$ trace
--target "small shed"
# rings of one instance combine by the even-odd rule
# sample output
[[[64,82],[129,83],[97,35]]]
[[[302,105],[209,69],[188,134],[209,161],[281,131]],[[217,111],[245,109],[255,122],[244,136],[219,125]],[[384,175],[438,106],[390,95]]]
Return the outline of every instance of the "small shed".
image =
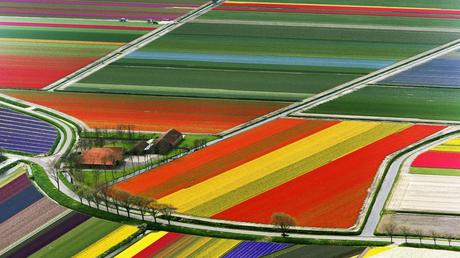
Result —
[[[155,140],[152,147],[154,153],[163,155],[166,154],[175,148],[180,142],[184,137],[184,135],[178,131],[174,129],[171,129],[165,133]]]
[[[92,148],[88,150],[81,153],[80,165],[90,167],[115,167],[119,165],[123,161],[124,157],[124,152],[123,148],[119,147],[105,147],[103,148]]]

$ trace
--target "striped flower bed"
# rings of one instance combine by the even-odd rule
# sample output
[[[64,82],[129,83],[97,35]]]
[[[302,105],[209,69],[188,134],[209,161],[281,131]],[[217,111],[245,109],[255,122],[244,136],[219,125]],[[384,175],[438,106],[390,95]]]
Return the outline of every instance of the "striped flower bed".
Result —
[[[390,17],[407,17],[430,18],[460,19],[460,10],[450,9],[428,8],[393,7],[389,6],[370,6],[348,5],[313,4],[286,3],[266,2],[249,2],[227,1],[219,8],[215,10],[236,11],[265,12],[288,13],[332,14],[349,15],[383,16]]]
[[[128,42],[154,29],[154,27],[133,25],[120,25],[120,23],[95,21],[92,23],[71,21],[63,19],[9,18],[2,18],[0,25],[0,46],[2,50],[0,54],[0,69],[3,73],[0,77],[0,87],[15,88],[42,88],[62,78],[104,56]],[[3,6],[0,15],[5,10]]]
[[[368,190],[381,163],[387,155],[418,141],[444,128],[436,126],[414,126],[409,124],[368,122],[350,122],[292,119],[279,119],[200,151],[116,185],[116,188],[136,194],[157,198],[160,202],[174,205],[179,212],[200,216],[243,221],[269,223],[272,214],[276,212],[285,212],[295,217],[299,225],[305,226],[349,228],[356,222]],[[290,198],[290,196],[302,196],[302,198]]]

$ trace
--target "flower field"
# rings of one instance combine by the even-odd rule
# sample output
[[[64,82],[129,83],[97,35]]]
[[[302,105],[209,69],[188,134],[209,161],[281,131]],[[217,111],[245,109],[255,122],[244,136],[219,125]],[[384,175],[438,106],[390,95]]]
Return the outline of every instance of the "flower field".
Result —
[[[170,20],[175,19],[193,9],[204,3],[202,0],[178,0],[174,1],[154,0],[145,0],[141,2],[125,1],[108,1],[94,0],[90,1],[86,0],[80,1],[28,0],[22,1],[12,0],[2,1],[2,8],[0,11],[0,15],[4,16],[51,17],[77,18],[100,19],[119,19],[123,17],[128,19],[141,20],[151,19],[162,20]]]
[[[24,153],[37,154],[44,154],[50,152],[57,139],[57,131],[55,127],[32,116],[8,109],[0,106],[0,148],[10,151],[19,151]]]
[[[305,111],[307,113],[312,113],[367,116],[380,117],[392,117],[411,118],[447,121],[460,121],[460,90],[458,87],[460,80],[459,68],[458,66],[460,51],[457,49],[426,62],[377,82],[364,88]],[[379,96],[379,98],[369,101],[373,96]]]
[[[346,246],[307,245],[279,244],[281,243],[261,242],[247,241],[224,239],[212,238],[171,233],[159,231],[160,232],[152,232],[114,257],[119,258],[129,258],[133,257],[137,258],[150,257],[239,257],[249,257],[253,258],[262,257],[300,257],[307,253],[312,255],[312,257],[326,257],[323,255],[337,255],[334,257],[348,257],[347,255],[359,254],[364,248],[360,247]]]
[[[411,165],[410,172],[414,174],[437,175],[443,175],[460,176],[460,138],[454,138],[432,148],[427,151],[422,153],[415,158]]]
[[[135,130],[150,131],[166,131],[173,128],[183,132],[200,133],[218,133],[244,123],[288,105],[290,103],[284,102],[250,101],[240,100],[220,100],[185,98],[151,97],[147,96],[125,95],[69,93],[56,93],[32,91],[2,91],[2,93],[37,104],[49,107],[75,117],[86,123],[89,127],[108,128],[116,129],[119,124],[133,125]],[[95,105],[99,109],[94,109]]]
[[[386,156],[434,133],[444,127],[372,122],[346,122],[296,119],[279,119],[207,148],[118,184],[114,187],[136,194],[157,198],[160,202],[173,204],[180,212],[193,215],[244,221],[268,223],[273,212],[286,212],[294,216],[300,226],[331,227],[347,228],[353,226],[358,217],[369,188],[380,164]],[[295,128],[304,132],[294,137],[289,132]],[[268,148],[263,146],[270,142],[277,142]],[[294,200],[288,196],[305,196]],[[356,167],[360,160],[369,160]],[[262,132],[272,132],[268,137]],[[316,182],[331,182],[326,185]],[[235,144],[241,146],[230,148]],[[342,216],[339,221],[336,216]]]
[[[63,19],[13,18],[1,17],[0,22],[0,68],[3,72],[0,76],[0,87],[15,88],[42,88],[83,67],[116,49],[128,42],[155,28],[150,26],[128,25],[120,26],[120,23],[97,21],[92,23],[75,21]]]
[[[447,29],[434,32],[424,28],[430,26],[430,21],[419,22],[422,16],[432,16],[431,26],[443,23],[438,20],[457,20],[446,13],[459,11],[432,8],[418,9],[413,7],[395,6],[383,7],[379,6],[344,5],[259,2],[235,2],[229,1],[212,11],[119,60],[67,88],[72,91],[93,92],[107,92],[221,98],[234,98],[294,101],[303,99],[439,45],[458,38],[459,34]],[[383,28],[376,30],[371,26],[383,23],[368,17],[380,17],[380,20],[391,20],[389,15],[408,20],[402,23],[412,29],[398,28],[398,23],[388,24]],[[358,16],[359,24],[341,16]],[[336,15],[344,18],[338,22]],[[156,76],[149,76],[153,70]],[[306,14],[309,18],[303,18]]]

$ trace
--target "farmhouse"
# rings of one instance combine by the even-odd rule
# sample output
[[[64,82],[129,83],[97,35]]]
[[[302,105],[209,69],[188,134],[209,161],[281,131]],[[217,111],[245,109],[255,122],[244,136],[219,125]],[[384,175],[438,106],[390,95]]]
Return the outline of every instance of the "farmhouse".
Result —
[[[162,135],[154,141],[152,148],[154,153],[163,155],[167,153],[177,146],[183,138],[183,134],[178,131],[174,129],[171,129]]]
[[[80,165],[90,167],[109,167],[114,168],[122,162],[124,157],[123,154],[124,153],[123,148],[119,147],[105,147],[103,148],[92,148],[88,150],[81,153]]]

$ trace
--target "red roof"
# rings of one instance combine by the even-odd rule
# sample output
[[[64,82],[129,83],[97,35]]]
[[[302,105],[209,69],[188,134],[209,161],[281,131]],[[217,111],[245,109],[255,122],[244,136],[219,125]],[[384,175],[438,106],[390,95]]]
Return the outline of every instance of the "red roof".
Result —
[[[80,164],[85,165],[105,165],[110,166],[114,165],[114,162],[123,160],[123,148],[119,147],[106,147],[104,148],[93,148],[82,153],[81,158]]]

